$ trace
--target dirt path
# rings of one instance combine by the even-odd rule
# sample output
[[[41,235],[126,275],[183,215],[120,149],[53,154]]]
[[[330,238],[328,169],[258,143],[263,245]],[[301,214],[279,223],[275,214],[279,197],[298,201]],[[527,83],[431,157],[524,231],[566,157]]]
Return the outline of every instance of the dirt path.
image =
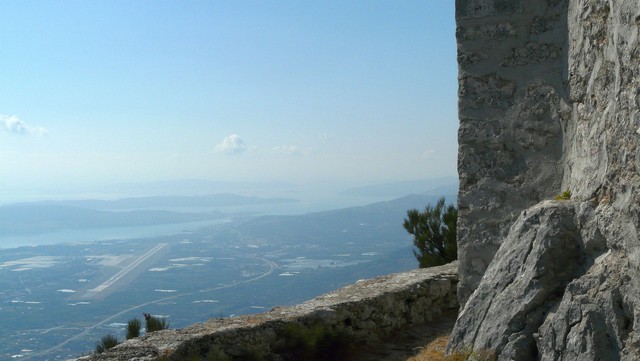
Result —
[[[365,361],[405,361],[412,356],[418,354],[423,347],[438,337],[446,334],[448,335],[452,330],[456,320],[457,312],[449,312],[444,314],[435,322],[405,328],[395,332],[384,340],[375,345],[369,345],[365,349],[357,351],[358,360]]]

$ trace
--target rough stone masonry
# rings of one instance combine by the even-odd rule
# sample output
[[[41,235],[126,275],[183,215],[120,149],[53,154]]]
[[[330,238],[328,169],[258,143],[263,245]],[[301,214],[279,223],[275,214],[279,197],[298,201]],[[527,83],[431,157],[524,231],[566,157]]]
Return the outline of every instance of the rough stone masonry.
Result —
[[[640,360],[640,173],[640,51],[638,40],[640,21],[640,0],[456,0],[456,12],[459,72],[459,238],[460,280],[458,294],[462,308],[448,348],[495,353],[500,360]],[[553,200],[555,195],[570,190],[571,200]]]
[[[220,352],[229,360],[248,360],[245,354],[249,349],[271,359],[279,359],[274,351],[280,346],[286,337],[283,332],[288,326],[295,325],[307,327],[322,325],[330,329],[345,331],[352,337],[352,341],[366,348],[380,342],[386,335],[412,325],[417,325],[436,320],[444,313],[459,309],[456,293],[458,277],[457,262],[441,266],[416,270],[363,280],[298,305],[275,308],[269,312],[210,320],[177,330],[172,329],[154,332],[127,341],[103,353],[81,357],[76,361],[131,361],[217,359],[212,352]]]

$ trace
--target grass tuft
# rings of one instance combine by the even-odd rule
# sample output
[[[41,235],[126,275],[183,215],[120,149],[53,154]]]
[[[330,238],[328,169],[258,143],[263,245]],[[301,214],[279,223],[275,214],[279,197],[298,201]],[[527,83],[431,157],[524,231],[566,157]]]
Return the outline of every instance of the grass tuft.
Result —
[[[106,334],[108,335],[103,336],[100,341],[96,344],[95,353],[99,354],[102,353],[107,350],[114,347],[119,343],[116,337],[110,334]]]
[[[136,318],[129,320],[127,324],[126,335],[126,340],[131,339],[140,336],[141,324],[140,320]]]
[[[407,361],[466,361],[471,359],[475,361],[497,361],[497,357],[494,352],[489,350],[463,351],[457,351],[449,355],[445,355],[448,342],[449,335],[444,335],[437,338],[424,347],[421,352],[417,355],[408,359]]]
[[[562,192],[562,193],[555,196],[554,199],[559,201],[566,200],[570,200],[571,198],[571,192],[567,190],[567,191]]]
[[[145,320],[146,333],[153,332],[168,329],[169,327],[169,322],[165,319],[167,318],[160,317],[156,317],[146,313],[144,314]]]

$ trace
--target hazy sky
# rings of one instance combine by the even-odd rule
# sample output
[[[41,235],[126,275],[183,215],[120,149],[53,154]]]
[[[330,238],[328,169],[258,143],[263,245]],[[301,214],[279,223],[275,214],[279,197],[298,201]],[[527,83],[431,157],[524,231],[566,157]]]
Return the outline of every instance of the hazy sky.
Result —
[[[56,187],[177,179],[309,182],[319,180],[371,183],[424,178],[456,174],[457,131],[454,0],[329,1],[279,0],[245,1],[113,1],[0,1],[0,194]]]

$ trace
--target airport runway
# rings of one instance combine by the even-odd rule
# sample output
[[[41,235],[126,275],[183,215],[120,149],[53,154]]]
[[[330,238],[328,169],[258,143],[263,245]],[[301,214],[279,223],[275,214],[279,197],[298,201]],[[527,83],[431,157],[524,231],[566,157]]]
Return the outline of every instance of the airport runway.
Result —
[[[196,294],[210,292],[216,290],[231,288],[239,285],[257,281],[272,274],[275,270],[279,268],[278,264],[270,260],[260,257],[245,255],[246,258],[259,260],[263,262],[267,268],[265,272],[254,277],[241,281],[232,282],[214,287],[186,293],[165,297],[140,304],[131,307],[120,311],[102,320],[91,326],[85,328],[82,332],[63,341],[61,343],[46,350],[30,355],[31,357],[42,356],[53,352],[61,348],[71,342],[84,337],[99,327],[106,324],[131,311],[145,307],[149,305]],[[157,247],[161,245],[165,246],[168,244],[160,244],[142,256],[138,260],[146,256],[146,259],[158,251]]]
[[[88,299],[97,297],[99,293],[103,292],[125,277],[129,273],[134,270],[155,254],[161,250],[169,244],[167,243],[160,243],[136,259],[113,276],[106,281],[94,288],[87,291],[85,295],[81,298]]]

